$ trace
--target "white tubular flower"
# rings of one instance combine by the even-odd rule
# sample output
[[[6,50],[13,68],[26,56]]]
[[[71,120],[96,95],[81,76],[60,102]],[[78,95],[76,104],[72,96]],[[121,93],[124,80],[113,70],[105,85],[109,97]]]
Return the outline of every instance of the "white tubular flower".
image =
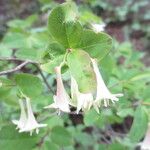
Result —
[[[69,96],[66,91],[64,87],[61,75],[61,67],[59,66],[57,67],[55,67],[56,76],[57,80],[56,78],[57,84],[57,88],[56,95],[53,96],[54,102],[54,103],[50,105],[45,107],[46,108],[54,108],[59,110],[60,111],[66,112],[70,112],[69,105],[69,98],[70,100]]]
[[[94,24],[90,24],[92,25],[92,29],[97,33],[101,32],[105,30],[105,26],[107,26],[103,23],[104,24],[98,24],[92,23]]]
[[[110,99],[112,103],[116,103],[114,102],[120,100],[117,98],[123,96],[123,94],[122,93],[116,94],[112,94],[106,86],[103,80],[100,72],[98,66],[97,62],[93,59],[91,59],[93,65],[94,71],[96,75],[97,85],[97,90],[96,99],[93,104],[94,107],[99,114],[99,110],[98,108],[100,107],[102,99],[103,101],[104,99],[104,106],[106,107],[109,105]]]
[[[19,100],[19,104],[21,109],[21,113],[20,118],[19,120],[12,120],[12,122],[16,125],[17,125],[16,129],[20,129],[24,128],[25,124],[26,124],[27,118],[24,106],[23,102],[20,98]]]
[[[33,113],[31,106],[30,99],[28,98],[26,98],[27,112],[27,116],[28,116],[25,126],[22,128],[21,128],[19,132],[30,132],[30,136],[31,134],[32,136],[33,130],[36,130],[37,135],[39,132],[39,128],[45,127],[48,125],[44,124],[39,124],[36,120]]]
[[[146,135],[142,143],[138,144],[141,146],[141,150],[150,150],[150,124],[146,133]]]
[[[71,94],[72,98],[71,105],[76,106],[77,108],[77,115],[81,109],[84,111],[86,111],[90,109],[92,105],[93,101],[93,97],[91,93],[81,93],[78,88],[78,85],[76,81],[72,76],[71,79]]]

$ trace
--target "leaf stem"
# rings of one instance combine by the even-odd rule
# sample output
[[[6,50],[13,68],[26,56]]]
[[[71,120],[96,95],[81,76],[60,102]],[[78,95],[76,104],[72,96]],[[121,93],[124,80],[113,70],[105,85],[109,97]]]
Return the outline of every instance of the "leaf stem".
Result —
[[[68,49],[64,56],[63,60],[60,65],[60,67],[61,67],[66,64],[66,60],[69,53]]]

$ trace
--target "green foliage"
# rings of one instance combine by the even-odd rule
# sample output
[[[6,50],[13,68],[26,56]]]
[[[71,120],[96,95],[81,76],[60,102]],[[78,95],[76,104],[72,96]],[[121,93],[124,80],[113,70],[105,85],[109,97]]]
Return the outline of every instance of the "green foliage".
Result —
[[[21,20],[17,19],[9,21],[7,24],[9,27],[19,29],[17,28],[25,29],[31,27],[33,23],[36,23],[34,22],[38,20],[38,16],[36,15],[32,15],[28,17],[24,20]]]
[[[77,9],[74,3],[65,3],[61,5],[52,10],[49,16],[48,27],[51,36],[54,41],[49,44],[43,56],[47,61],[45,64],[42,64],[41,68],[45,71],[49,73],[53,73],[54,72],[54,68],[55,66],[60,64],[62,60],[63,54],[65,59],[65,57],[66,52],[71,53],[68,51],[77,51],[68,55],[68,63],[71,73],[75,78],[76,79],[78,84],[79,84],[80,91],[85,92],[89,92],[94,90],[95,88],[95,79],[92,67],[90,65],[90,58],[88,55],[89,52],[90,56],[100,59],[101,59],[106,56],[110,50],[112,46],[112,39],[107,34],[103,33],[98,33],[98,34],[91,30],[87,30],[83,29],[82,25],[78,22],[77,17]],[[84,51],[80,51],[80,49],[85,51],[88,52],[87,55]],[[79,71],[79,73],[77,73],[76,70],[77,68]],[[84,66],[88,63],[87,67]],[[76,69],[75,68],[76,65]]]
[[[56,126],[52,129],[51,134],[51,138],[54,143],[57,144],[61,147],[63,147],[68,146],[73,144],[73,140],[71,135],[67,130],[62,127],[58,126]]]
[[[42,147],[43,150],[49,150],[50,149],[55,150],[59,150],[59,147],[55,144],[51,142],[45,142],[45,143]]]
[[[132,142],[136,142],[140,141],[140,139],[144,136],[147,129],[148,119],[145,109],[142,107],[138,107],[136,111],[135,110],[134,121],[132,127],[129,133],[129,138]]]
[[[27,134],[18,133],[15,129],[14,126],[7,126],[3,127],[0,131],[0,149],[8,150],[12,150],[12,148],[15,148],[17,150],[21,150],[19,149],[25,150],[34,148],[36,146],[36,142],[37,143],[39,138],[36,136],[32,136],[32,137]]]
[[[84,50],[89,53],[92,57],[96,58],[101,59],[107,54],[108,54],[110,50],[112,47],[112,41],[111,36],[110,38],[107,34],[103,33],[96,33],[90,30],[84,30],[84,31],[81,37],[81,42],[79,46],[79,48],[80,48]]]
[[[37,77],[29,74],[17,74],[15,77],[16,84],[18,85],[20,91],[22,92],[27,96],[31,97],[35,97],[41,94],[42,90],[43,89],[41,80]]]

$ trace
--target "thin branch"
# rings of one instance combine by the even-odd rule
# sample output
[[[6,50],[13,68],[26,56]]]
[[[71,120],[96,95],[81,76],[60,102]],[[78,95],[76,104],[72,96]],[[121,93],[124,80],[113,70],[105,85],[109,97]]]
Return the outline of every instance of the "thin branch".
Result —
[[[44,142],[46,137],[49,135],[51,130],[49,129],[48,129],[44,136],[43,136],[37,145],[39,147],[41,147]]]
[[[19,70],[29,63],[31,62],[28,61],[26,61],[22,63],[13,69],[8,70],[0,72],[0,76],[8,74],[15,72]]]
[[[38,64],[38,62],[26,59],[22,59],[13,57],[9,58],[10,57],[0,57],[0,61],[24,61],[22,62],[28,61],[30,63]]]
[[[41,70],[37,64],[33,64],[37,69],[38,70],[40,74],[43,79],[44,82],[49,90],[54,94],[54,92],[50,86],[47,80],[46,79],[46,78]]]

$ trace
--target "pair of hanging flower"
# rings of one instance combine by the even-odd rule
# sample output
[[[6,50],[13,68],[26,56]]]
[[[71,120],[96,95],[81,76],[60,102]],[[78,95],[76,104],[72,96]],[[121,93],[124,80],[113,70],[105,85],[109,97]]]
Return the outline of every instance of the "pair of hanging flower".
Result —
[[[108,106],[110,101],[114,103],[114,102],[120,100],[117,98],[123,96],[123,94],[113,94],[109,91],[104,82],[100,73],[96,60],[92,59],[91,60],[96,77],[97,84],[97,88],[96,99],[94,100],[92,93],[81,93],[79,90],[78,85],[76,81],[72,76],[71,79],[71,98],[70,98],[65,89],[63,83],[61,75],[61,65],[56,67],[55,68],[56,75],[57,87],[56,95],[53,96],[54,103],[44,108],[52,108],[57,109],[60,113],[61,111],[66,112],[70,112],[70,108],[69,105],[71,105],[75,107],[77,107],[77,114],[78,114],[80,110],[86,111],[90,109],[92,105],[99,114],[99,107],[101,106],[101,102],[104,101],[104,106],[106,107]],[[27,111],[26,113],[23,102],[20,98],[19,102],[21,109],[21,113],[19,121],[17,120],[13,120],[12,122],[16,125],[18,130],[19,128],[19,132],[30,132],[30,135],[32,135],[33,130],[36,130],[37,135],[39,131],[39,128],[48,126],[45,124],[41,124],[37,123],[32,110],[30,100],[29,98],[25,96]]]
[[[99,113],[99,107],[101,106],[101,102],[104,101],[104,106],[106,107],[108,106],[110,101],[114,103],[114,102],[120,100],[117,98],[123,96],[123,94],[113,94],[109,91],[104,82],[100,73],[96,60],[92,59],[91,60],[96,77],[97,85],[96,99],[94,100],[92,93],[81,93],[79,90],[78,85],[76,81],[72,76],[71,79],[71,98],[70,98],[65,89],[63,83],[61,75],[61,66],[57,66],[55,69],[57,81],[57,91],[53,98],[54,99],[54,103],[44,108],[54,108],[64,112],[70,112],[69,104],[75,107],[77,107],[77,115],[81,109],[84,111],[86,111],[90,109],[93,106],[98,113]]]
[[[20,119],[18,120],[12,120],[12,122],[16,125],[17,125],[16,129],[19,129],[20,134],[22,132],[30,132],[30,135],[32,135],[33,131],[36,130],[37,135],[39,132],[39,128],[45,127],[48,125],[44,124],[39,124],[36,120],[32,110],[31,103],[29,98],[25,96],[25,105],[24,102],[22,99],[19,99],[20,109],[21,107],[21,112]],[[26,109],[25,111],[25,107],[26,105]]]

